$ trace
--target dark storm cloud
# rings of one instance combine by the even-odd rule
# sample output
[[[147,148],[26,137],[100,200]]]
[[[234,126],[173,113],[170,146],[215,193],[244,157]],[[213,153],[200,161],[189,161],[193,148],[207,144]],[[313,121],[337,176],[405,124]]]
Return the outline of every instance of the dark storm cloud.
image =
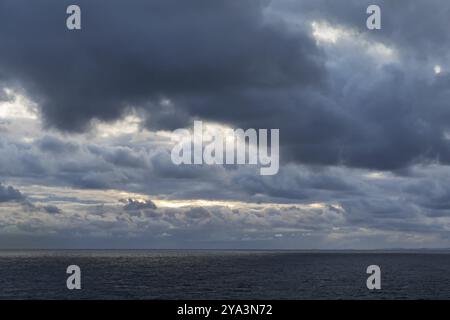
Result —
[[[25,197],[20,191],[11,186],[4,186],[1,182],[0,184],[0,204],[1,202],[18,201],[22,201],[26,198]]]
[[[291,36],[282,26],[265,23],[262,14],[266,1],[203,1],[187,2],[171,1],[101,1],[94,4],[90,1],[76,1],[82,7],[83,21],[83,31],[70,33],[65,27],[65,9],[69,2],[47,0],[36,3],[2,0],[0,15],[0,36],[0,70],[9,78],[19,80],[33,98],[39,102],[48,124],[64,130],[79,130],[85,128],[91,118],[110,120],[119,117],[128,106],[140,106],[150,111],[149,122],[162,127],[179,126],[181,122],[175,113],[164,111],[159,103],[162,97],[173,98],[187,105],[181,106],[193,111],[195,100],[218,94],[226,96],[228,92],[236,92],[249,88],[266,88],[315,83],[323,72],[316,60],[318,53],[312,40],[303,35]]]
[[[450,7],[446,1],[410,2],[376,1],[382,8],[382,31],[369,32],[365,27],[367,1],[346,1],[345,5],[336,1],[197,1],[193,2],[163,1],[118,1],[76,2],[82,7],[82,31],[71,32],[65,29],[65,9],[69,2],[47,0],[34,3],[4,0],[0,8],[0,79],[11,86],[24,87],[25,93],[38,103],[48,125],[67,131],[79,131],[88,128],[90,119],[115,120],[131,108],[137,109],[145,118],[144,124],[151,129],[172,129],[191,125],[194,118],[216,121],[244,128],[281,128],[281,160],[317,165],[339,165],[386,170],[399,170],[415,164],[438,160],[447,165],[450,161],[449,143],[445,137],[450,117],[448,85],[450,81],[445,72],[430,82],[423,77],[422,63],[438,63],[445,58],[450,44],[445,13]],[[403,65],[387,64],[380,68],[373,61],[350,47],[326,54],[312,38],[310,24],[314,19],[356,30],[370,42],[379,41],[398,50]],[[119,164],[146,165],[141,159],[128,158],[126,150],[116,154],[105,155]],[[332,69],[326,63],[337,57],[341,58]],[[269,12],[277,12],[282,19],[270,18]],[[43,148],[60,148],[48,141]],[[288,18],[289,23],[282,22],[283,17]]]

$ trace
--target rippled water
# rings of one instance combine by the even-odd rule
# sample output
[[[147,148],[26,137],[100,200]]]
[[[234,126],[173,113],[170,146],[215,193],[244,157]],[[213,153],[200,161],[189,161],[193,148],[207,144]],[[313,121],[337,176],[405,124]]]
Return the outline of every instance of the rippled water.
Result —
[[[450,299],[450,253],[348,253],[251,251],[0,251],[0,299],[186,299],[372,299]],[[366,289],[366,267],[373,264],[380,265],[382,272],[382,290],[375,292]],[[82,271],[82,290],[70,291],[66,289],[66,267],[72,264],[80,266]]]

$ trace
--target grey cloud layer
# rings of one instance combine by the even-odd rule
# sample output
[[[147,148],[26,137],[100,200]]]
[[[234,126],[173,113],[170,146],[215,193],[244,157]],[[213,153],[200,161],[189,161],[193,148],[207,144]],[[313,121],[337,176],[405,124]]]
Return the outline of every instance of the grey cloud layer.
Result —
[[[127,247],[224,247],[357,248],[400,246],[442,246],[449,243],[448,234],[450,227],[450,190],[447,186],[450,176],[446,166],[414,167],[400,175],[376,173],[336,167],[323,168],[293,165],[283,166],[279,174],[273,177],[258,176],[256,168],[238,168],[231,170],[206,166],[186,168],[190,173],[170,163],[168,150],[160,148],[158,153],[151,153],[152,145],[128,147],[94,143],[84,144],[54,136],[47,135],[31,144],[23,143],[18,147],[23,151],[15,154],[7,149],[0,149],[0,164],[8,163],[14,167],[1,166],[1,175],[23,184],[37,187],[27,187],[27,201],[17,187],[2,188],[9,196],[8,206],[0,206],[0,226],[3,244],[18,245],[17,234],[21,234],[23,239],[39,237],[38,244],[47,239],[65,239],[68,246],[108,247],[108,242]],[[150,199],[183,200],[199,199],[243,201],[249,205],[232,209],[222,205],[201,207],[195,204],[180,208],[157,207],[152,201],[127,198],[88,200],[93,188],[115,189],[147,195]],[[145,165],[142,169],[111,156],[118,153],[123,155],[118,158],[145,159]],[[39,194],[39,185],[54,185],[48,196]],[[69,146],[71,153],[59,153],[60,147],[48,148],[48,141],[52,141],[52,145]],[[57,185],[74,187],[73,192],[60,194]],[[28,168],[29,158],[40,164],[40,171],[36,171],[36,165]],[[6,144],[3,140],[2,146],[12,149],[13,141]],[[315,202],[321,205],[307,207]]]

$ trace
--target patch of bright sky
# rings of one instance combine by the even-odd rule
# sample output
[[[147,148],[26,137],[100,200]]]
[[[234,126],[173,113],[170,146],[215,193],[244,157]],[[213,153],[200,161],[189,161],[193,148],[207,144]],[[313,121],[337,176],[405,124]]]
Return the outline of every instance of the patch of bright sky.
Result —
[[[99,137],[105,138],[116,137],[122,135],[126,135],[138,133],[141,127],[142,119],[134,114],[129,114],[123,118],[118,120],[114,122],[106,122],[94,121],[94,129],[96,133]]]
[[[389,178],[390,174],[383,172],[371,172],[365,175],[365,176],[370,179],[376,179],[378,180],[385,179]]]
[[[383,64],[397,62],[398,60],[398,55],[395,49],[386,45],[384,43],[367,39],[365,35],[347,27],[336,25],[332,25],[324,21],[311,21],[312,34],[313,36],[319,46],[325,46],[330,45],[337,46],[345,44],[346,45],[353,45],[362,50],[378,62]]]
[[[158,208],[172,208],[195,207],[226,207],[231,209],[248,208],[265,208],[280,209],[284,208],[307,209],[324,209],[329,205],[324,203],[312,203],[308,204],[300,203],[291,203],[287,204],[273,203],[251,203],[239,201],[220,201],[199,199],[185,200],[149,199],[147,195],[116,190],[91,190],[34,185],[15,185],[25,194],[31,199],[36,202],[59,204],[70,203],[83,203],[113,205],[122,205],[119,200],[126,199],[131,199],[141,201],[152,200]],[[339,204],[329,204],[336,209],[343,209]]]
[[[0,119],[26,119],[37,120],[38,116],[37,105],[31,101],[26,97],[8,88],[3,88],[3,94],[6,98],[6,101],[0,101]]]

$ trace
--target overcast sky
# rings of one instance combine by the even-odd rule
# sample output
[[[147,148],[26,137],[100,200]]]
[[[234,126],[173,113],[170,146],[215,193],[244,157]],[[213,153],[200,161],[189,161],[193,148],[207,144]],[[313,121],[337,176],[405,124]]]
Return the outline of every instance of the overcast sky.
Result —
[[[311,0],[244,1],[176,0],[124,1],[0,0],[0,248],[240,248],[347,249],[450,247],[450,2],[446,0],[417,1]],[[280,128],[280,172],[273,176],[261,176],[255,166],[175,166],[170,159],[173,129],[192,128],[194,120],[201,120],[212,128]],[[82,9],[82,31],[69,31],[66,27],[66,7],[76,2]],[[382,30],[366,29],[367,5],[379,4],[382,11]]]

